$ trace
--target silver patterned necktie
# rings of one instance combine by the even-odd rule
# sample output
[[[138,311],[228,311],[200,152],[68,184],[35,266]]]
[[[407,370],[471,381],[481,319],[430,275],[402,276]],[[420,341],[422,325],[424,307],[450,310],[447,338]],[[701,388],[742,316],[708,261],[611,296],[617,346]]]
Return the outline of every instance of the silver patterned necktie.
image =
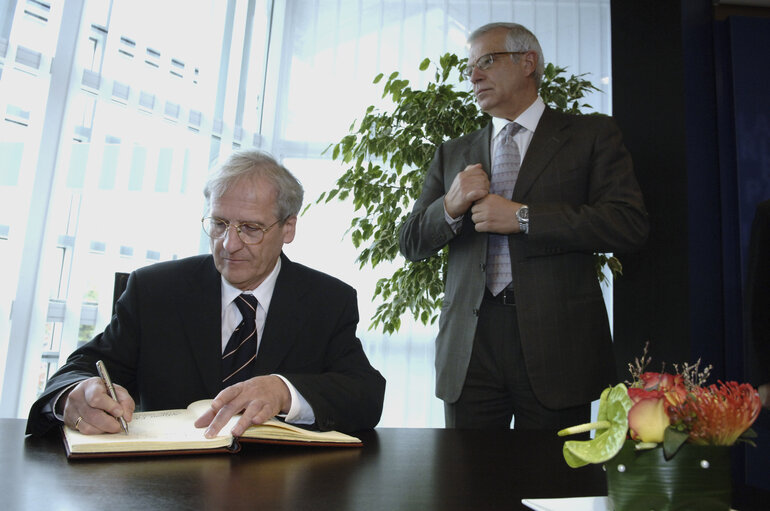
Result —
[[[523,127],[519,124],[512,122],[507,124],[496,138],[491,173],[490,193],[510,199],[517,179],[521,162],[520,151],[513,137]],[[508,235],[488,234],[488,249],[486,269],[487,286],[491,293],[495,296],[508,286],[512,280]]]
[[[230,337],[222,357],[223,385],[226,387],[249,378],[256,358],[257,348],[256,311],[258,302],[256,296],[249,294],[241,294],[234,301],[241,313],[243,318]]]

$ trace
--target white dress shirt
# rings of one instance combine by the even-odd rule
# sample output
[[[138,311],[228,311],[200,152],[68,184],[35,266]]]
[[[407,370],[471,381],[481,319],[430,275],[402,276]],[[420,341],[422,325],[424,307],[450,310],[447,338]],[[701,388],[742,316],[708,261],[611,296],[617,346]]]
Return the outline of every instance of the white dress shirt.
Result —
[[[222,301],[221,342],[221,350],[224,351],[231,335],[242,319],[240,311],[233,301],[242,293],[254,295],[258,301],[256,313],[256,325],[258,336],[257,353],[261,341],[269,308],[276,282],[281,266],[281,259],[279,258],[274,269],[258,287],[249,291],[243,291],[233,286],[222,277],[221,297]],[[289,411],[284,418],[287,422],[299,424],[313,424],[315,420],[314,412],[306,400],[286,378],[281,375],[276,375],[284,381],[290,391],[292,404]]]
[[[513,121],[523,127],[514,135],[513,140],[518,146],[522,162],[533,137],[534,132],[545,109],[545,105],[542,99],[538,96],[532,104]],[[512,121],[507,119],[492,117],[493,130],[493,134],[490,141],[490,161],[494,161],[495,140],[506,125]],[[463,214],[456,218],[451,218],[445,208],[445,219],[455,233],[459,232],[462,225]]]

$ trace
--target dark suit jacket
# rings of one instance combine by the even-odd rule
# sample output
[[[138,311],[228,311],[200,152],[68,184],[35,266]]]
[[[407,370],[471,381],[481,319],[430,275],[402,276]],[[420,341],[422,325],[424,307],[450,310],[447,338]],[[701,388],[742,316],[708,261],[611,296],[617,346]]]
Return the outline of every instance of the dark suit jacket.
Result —
[[[752,226],[749,248],[745,301],[746,317],[746,333],[748,344],[748,359],[750,367],[750,381],[756,386],[770,382],[770,199],[758,204]]]
[[[577,116],[558,113],[546,107],[521,166],[512,199],[530,206],[530,233],[509,236],[516,309],[524,356],[534,393],[546,407],[557,409],[583,404],[598,398],[601,390],[616,380],[608,319],[594,265],[594,252],[624,252],[642,246],[648,234],[648,218],[630,160],[614,121],[604,116]],[[486,172],[490,172],[490,142],[493,128],[491,122],[487,127],[439,146],[427,174],[421,194],[400,233],[400,249],[407,259],[418,260],[431,256],[448,244],[448,267],[436,349],[437,396],[450,403],[458,399],[465,379],[485,285],[487,234],[476,232],[468,212],[458,235],[452,232],[444,218],[443,197],[460,171],[470,164],[481,163]]]
[[[130,275],[125,292],[117,302],[116,313],[104,332],[74,352],[63,367],[50,379],[43,394],[31,408],[26,433],[42,434],[56,424],[50,402],[65,387],[74,382],[96,375],[95,362],[102,358],[110,371],[113,381],[125,387],[136,401],[138,410],[182,409],[195,400],[213,398],[221,389],[221,279],[211,255],[159,263],[137,270]],[[383,404],[385,380],[370,364],[356,335],[358,313],[356,291],[339,280],[291,261],[282,253],[282,267],[276,283],[258,353],[255,375],[280,374],[288,379],[307,400],[314,411],[318,427],[324,430],[334,429],[348,431],[372,428],[379,422]]]

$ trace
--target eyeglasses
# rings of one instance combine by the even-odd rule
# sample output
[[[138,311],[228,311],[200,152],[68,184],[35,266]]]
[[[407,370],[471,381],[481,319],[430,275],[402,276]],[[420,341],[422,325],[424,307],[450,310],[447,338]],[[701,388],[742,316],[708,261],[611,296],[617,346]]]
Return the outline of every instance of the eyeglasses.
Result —
[[[496,56],[503,55],[525,54],[529,52],[526,51],[517,51],[513,52],[494,52],[483,55],[477,59],[474,64],[468,64],[461,72],[466,79],[469,79],[475,67],[481,70],[487,70],[494,62]]]
[[[243,243],[249,245],[255,245],[262,242],[266,233],[274,226],[282,221],[278,220],[266,228],[256,223],[250,222],[244,222],[236,224],[232,224],[225,220],[214,217],[205,217],[201,219],[203,231],[212,239],[219,239],[224,238],[230,227],[234,228],[238,236]]]

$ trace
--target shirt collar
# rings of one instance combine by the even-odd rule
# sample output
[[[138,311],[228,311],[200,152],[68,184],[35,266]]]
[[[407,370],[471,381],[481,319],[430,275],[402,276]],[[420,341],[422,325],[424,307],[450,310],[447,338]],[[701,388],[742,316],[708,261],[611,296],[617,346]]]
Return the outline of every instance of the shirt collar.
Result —
[[[523,112],[517,117],[514,121],[530,132],[534,132],[537,125],[545,109],[545,104],[542,99],[538,96],[534,102]],[[512,121],[502,118],[492,117],[493,129],[493,138],[495,138],[506,125]]]
[[[253,294],[257,299],[261,307],[267,312],[269,308],[274,289],[277,281],[277,277],[280,272],[282,262],[280,256],[274,268],[261,284],[256,289],[245,291],[238,289],[221,277],[222,287],[222,302],[223,308],[229,304],[242,293]]]

